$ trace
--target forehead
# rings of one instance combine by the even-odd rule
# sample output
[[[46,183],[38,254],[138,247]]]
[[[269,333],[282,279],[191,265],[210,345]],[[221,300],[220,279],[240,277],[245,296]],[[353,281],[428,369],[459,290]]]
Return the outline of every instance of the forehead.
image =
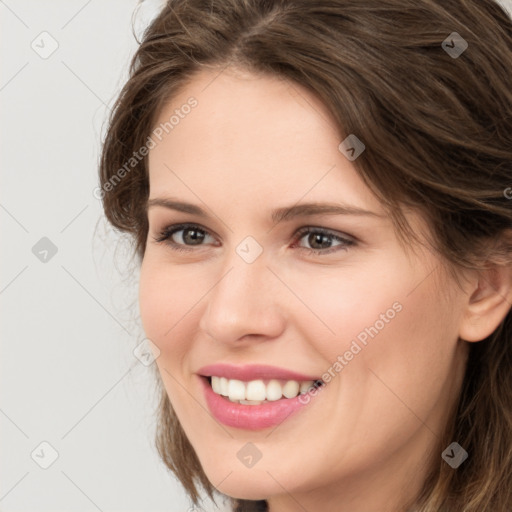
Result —
[[[253,202],[264,201],[296,202],[306,195],[308,200],[346,200],[357,206],[379,208],[379,203],[360,178],[349,160],[339,151],[340,133],[328,110],[317,97],[299,85],[277,77],[248,74],[227,69],[223,71],[202,71],[160,110],[154,129],[161,127],[161,141],[154,137],[156,145],[149,153],[150,182],[151,196],[177,192],[189,199],[205,194],[209,197],[217,195],[226,200],[243,202],[245,207],[251,197]]]

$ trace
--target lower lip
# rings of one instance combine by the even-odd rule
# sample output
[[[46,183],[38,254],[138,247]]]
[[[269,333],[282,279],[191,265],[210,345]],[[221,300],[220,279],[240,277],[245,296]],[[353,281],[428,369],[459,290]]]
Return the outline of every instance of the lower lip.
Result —
[[[281,423],[291,416],[296,412],[310,403],[313,397],[309,396],[306,404],[300,401],[301,395],[290,399],[282,399],[265,403],[260,405],[246,405],[233,402],[226,398],[214,392],[209,384],[208,379],[204,377],[200,377],[203,386],[205,398],[208,406],[211,412],[216,419],[225,425],[232,427],[251,430],[259,430],[275,426]]]

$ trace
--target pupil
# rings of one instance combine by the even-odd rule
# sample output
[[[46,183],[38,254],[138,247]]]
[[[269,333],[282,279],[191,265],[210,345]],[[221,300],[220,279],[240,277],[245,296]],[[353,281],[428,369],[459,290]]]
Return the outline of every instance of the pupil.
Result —
[[[308,243],[314,248],[325,248],[329,246],[329,236],[321,233],[314,234],[316,233],[312,233],[309,237]],[[316,243],[320,245],[320,247],[315,247]],[[324,242],[323,247],[322,245],[322,241]]]
[[[195,229],[186,229],[184,233],[184,238],[185,242],[191,242],[191,244],[196,245],[200,243],[203,239],[205,234]]]

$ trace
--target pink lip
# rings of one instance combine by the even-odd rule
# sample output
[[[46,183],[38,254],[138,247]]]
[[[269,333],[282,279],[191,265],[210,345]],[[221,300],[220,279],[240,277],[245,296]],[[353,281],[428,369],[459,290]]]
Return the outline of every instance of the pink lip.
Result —
[[[258,405],[245,405],[232,402],[227,398],[214,393],[206,377],[214,376],[240,380],[245,382],[260,379],[295,380],[301,382],[322,380],[317,377],[303,374],[277,367],[265,365],[250,365],[238,366],[219,363],[202,367],[198,371],[203,387],[205,399],[210,410],[216,419],[227,426],[246,429],[255,430],[271,427],[281,423],[304,406],[310,403],[312,396],[305,400],[300,393],[296,398],[278,400]]]
[[[216,419],[227,426],[244,429],[254,430],[265,429],[280,424],[300,409],[309,404],[311,400],[311,395],[306,403],[301,402],[302,395],[289,399],[283,399],[258,405],[245,405],[232,402],[228,399],[215,393],[211,387],[206,377],[200,377],[203,386],[204,394],[207,404],[211,412]]]
[[[319,377],[306,375],[285,369],[277,367],[265,365],[251,365],[237,366],[220,363],[202,367],[196,372],[202,376],[215,376],[246,381],[261,379],[275,379],[282,380],[311,381],[321,380]]]

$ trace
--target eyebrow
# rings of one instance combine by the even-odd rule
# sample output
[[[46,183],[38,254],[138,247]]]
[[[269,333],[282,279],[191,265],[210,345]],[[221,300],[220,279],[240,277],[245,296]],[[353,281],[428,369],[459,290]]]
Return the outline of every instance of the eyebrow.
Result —
[[[357,207],[351,205],[331,203],[303,203],[285,207],[274,209],[271,214],[272,223],[277,223],[290,220],[296,217],[319,215],[339,215],[370,216],[382,219],[383,215]],[[164,198],[154,198],[147,201],[147,209],[157,206],[199,216],[205,218],[209,216],[204,209],[197,205],[190,203]]]

